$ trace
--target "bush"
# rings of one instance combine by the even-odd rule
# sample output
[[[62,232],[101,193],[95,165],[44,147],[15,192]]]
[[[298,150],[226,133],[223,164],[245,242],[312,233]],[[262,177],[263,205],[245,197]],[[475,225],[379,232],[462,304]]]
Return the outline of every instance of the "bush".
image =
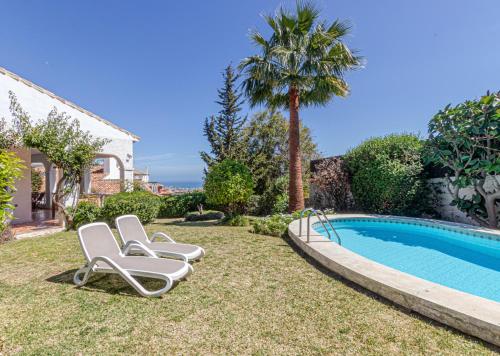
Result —
[[[250,215],[259,215],[260,205],[261,196],[259,195],[251,195],[248,200],[246,206],[246,212]]]
[[[206,177],[204,187],[207,198],[207,202],[215,206],[220,208],[229,215],[238,214],[243,211],[253,191],[253,182],[251,174],[248,168],[243,164],[237,161],[226,159],[220,163],[213,165],[209,170]]]
[[[32,193],[37,193],[41,191],[43,181],[42,174],[41,172],[35,169],[31,168],[31,185]]]
[[[254,210],[254,215],[268,215],[273,214],[286,213],[288,209],[288,175],[284,175],[275,180],[264,192],[255,202],[256,206]]]
[[[24,167],[21,160],[17,157],[15,153],[3,151],[0,147],[0,236],[2,236],[13,216],[12,212],[15,208],[12,203],[13,195],[16,189],[15,184],[16,180],[22,177],[23,173],[22,170]]]
[[[185,217],[185,221],[199,221],[216,220],[220,220],[224,218],[225,217],[224,213],[217,211],[209,211],[202,214],[201,214],[197,212],[188,213]]]
[[[0,229],[0,244],[10,242],[8,241],[12,241],[16,238],[15,237],[10,226],[5,226],[2,231],[1,226]]]
[[[271,216],[263,218],[259,218],[252,221],[252,232],[258,234],[281,237],[287,234],[288,225],[294,220],[291,215],[280,214],[276,214]]]
[[[239,215],[232,215],[228,216],[224,219],[222,221],[223,224],[229,226],[249,226],[249,219],[245,216],[241,215],[237,214]]]
[[[73,223],[72,228],[77,229],[81,226],[90,223],[97,221],[101,218],[101,208],[94,204],[94,203],[83,201],[79,202],[74,213]]]
[[[329,208],[333,208],[340,211],[344,211],[349,210],[352,206],[352,196],[348,173],[346,169],[343,159],[336,157],[332,157],[315,162],[311,181],[312,185],[312,189],[310,201],[311,205],[318,209]]]
[[[422,178],[423,166],[421,157],[423,145],[422,141],[414,135],[402,134],[370,139],[348,152],[344,158],[348,170],[352,177],[352,191],[356,206],[366,212],[375,213],[401,215],[419,215],[426,207],[427,203],[426,199],[421,199],[426,195],[424,182]]]
[[[301,218],[301,211],[296,211],[293,213],[289,215],[293,218],[291,219],[295,220]],[[326,209],[322,209],[322,213],[323,212],[327,215],[332,215],[336,213],[334,209],[328,208]],[[302,218],[305,218],[313,214],[311,211],[307,211],[303,214]]]
[[[289,199],[288,194],[281,194],[275,197],[275,201],[272,209],[272,213],[275,214],[283,214],[287,212],[288,210],[288,203]]]
[[[189,212],[197,210],[199,205],[206,206],[206,195],[202,192],[194,192],[180,195],[161,197],[161,205],[159,215],[158,217],[163,218],[172,218],[183,217]]]
[[[160,198],[148,192],[125,192],[113,195],[105,199],[102,211],[102,216],[106,221],[112,225],[114,225],[115,218],[122,215],[131,214],[138,216],[139,220],[144,224],[151,222],[157,217],[160,209]]]

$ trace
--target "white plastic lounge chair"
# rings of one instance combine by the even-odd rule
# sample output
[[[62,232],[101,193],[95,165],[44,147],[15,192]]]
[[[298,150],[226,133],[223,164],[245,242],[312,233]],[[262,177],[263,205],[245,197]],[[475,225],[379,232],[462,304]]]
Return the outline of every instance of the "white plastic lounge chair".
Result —
[[[116,218],[116,225],[121,239],[124,245],[130,241],[138,241],[154,252],[159,256],[182,259],[187,262],[201,259],[205,255],[205,251],[199,246],[189,244],[177,243],[170,237],[164,233],[160,232],[156,232],[152,236],[150,240],[137,216],[133,215],[125,215]],[[166,240],[162,242],[156,242],[159,238]]]
[[[73,280],[77,286],[84,286],[92,273],[117,273],[122,277],[141,295],[147,297],[154,297],[159,296],[172,288],[174,282],[188,276],[193,270],[192,266],[185,262],[160,258],[152,251],[138,241],[130,241],[120,249],[107,223],[92,223],[78,228],[78,236],[87,264],[75,273]],[[166,283],[164,287],[155,291],[146,290],[134,277],[136,276],[153,278],[162,280]],[[127,256],[131,249],[141,250],[146,256]],[[83,278],[79,277],[83,274]]]

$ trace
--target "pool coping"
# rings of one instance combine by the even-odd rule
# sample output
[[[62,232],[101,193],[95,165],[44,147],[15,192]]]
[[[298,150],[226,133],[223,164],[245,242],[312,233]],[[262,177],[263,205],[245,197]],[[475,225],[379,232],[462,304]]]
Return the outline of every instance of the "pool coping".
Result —
[[[307,218],[303,218],[302,229],[302,236],[299,236],[299,219],[289,224],[288,229],[289,235],[298,247],[326,268],[404,307],[447,325],[496,345],[500,347],[500,303],[437,284],[389,267],[361,256],[331,241],[314,230],[311,226],[319,221],[316,217],[311,217],[310,242],[306,243]],[[465,229],[479,233],[485,233],[500,237],[500,232],[468,225],[429,219],[405,218],[393,216],[362,214],[339,214],[328,215],[328,219],[357,219],[370,218],[413,221],[430,225],[438,224],[457,229]]]

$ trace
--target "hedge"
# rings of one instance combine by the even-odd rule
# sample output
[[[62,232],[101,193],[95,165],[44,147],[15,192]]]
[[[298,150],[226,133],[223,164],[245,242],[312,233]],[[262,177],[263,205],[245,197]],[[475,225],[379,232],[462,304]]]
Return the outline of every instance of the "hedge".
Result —
[[[199,205],[201,205],[205,208],[210,208],[206,204],[206,195],[202,192],[193,192],[175,196],[167,196],[161,198],[159,214],[158,217],[161,218],[172,218],[183,217],[189,212],[197,210]]]
[[[72,228],[77,229],[81,226],[90,223],[97,221],[101,218],[102,214],[101,208],[94,203],[83,201],[78,203],[73,219],[73,223]]]
[[[225,216],[224,213],[217,211],[207,211],[209,212],[205,212],[202,214],[195,212],[189,213],[185,215],[185,221],[192,221],[190,222],[200,221],[219,220],[224,219]]]
[[[113,195],[105,199],[101,213],[103,218],[113,226],[115,218],[122,215],[132,214],[138,216],[139,220],[144,224],[152,222],[156,217],[157,219],[160,209],[160,204],[161,206],[160,198],[151,193],[144,191],[138,191],[134,192],[124,192]]]

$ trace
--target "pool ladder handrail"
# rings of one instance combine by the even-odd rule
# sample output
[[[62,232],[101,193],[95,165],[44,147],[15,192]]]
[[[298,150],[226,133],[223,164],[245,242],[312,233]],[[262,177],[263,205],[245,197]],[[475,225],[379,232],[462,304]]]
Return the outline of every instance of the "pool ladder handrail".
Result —
[[[331,229],[334,233],[338,241],[338,245],[342,245],[340,236],[334,228],[330,221],[322,210],[318,209],[311,208],[307,208],[302,210],[300,214],[299,225],[299,237],[303,236],[302,235],[302,218],[307,211],[311,212],[307,217],[307,244],[310,240],[310,219],[312,215],[316,216],[326,232],[327,232],[329,240],[332,240],[330,231],[327,228],[322,218],[327,222]]]

